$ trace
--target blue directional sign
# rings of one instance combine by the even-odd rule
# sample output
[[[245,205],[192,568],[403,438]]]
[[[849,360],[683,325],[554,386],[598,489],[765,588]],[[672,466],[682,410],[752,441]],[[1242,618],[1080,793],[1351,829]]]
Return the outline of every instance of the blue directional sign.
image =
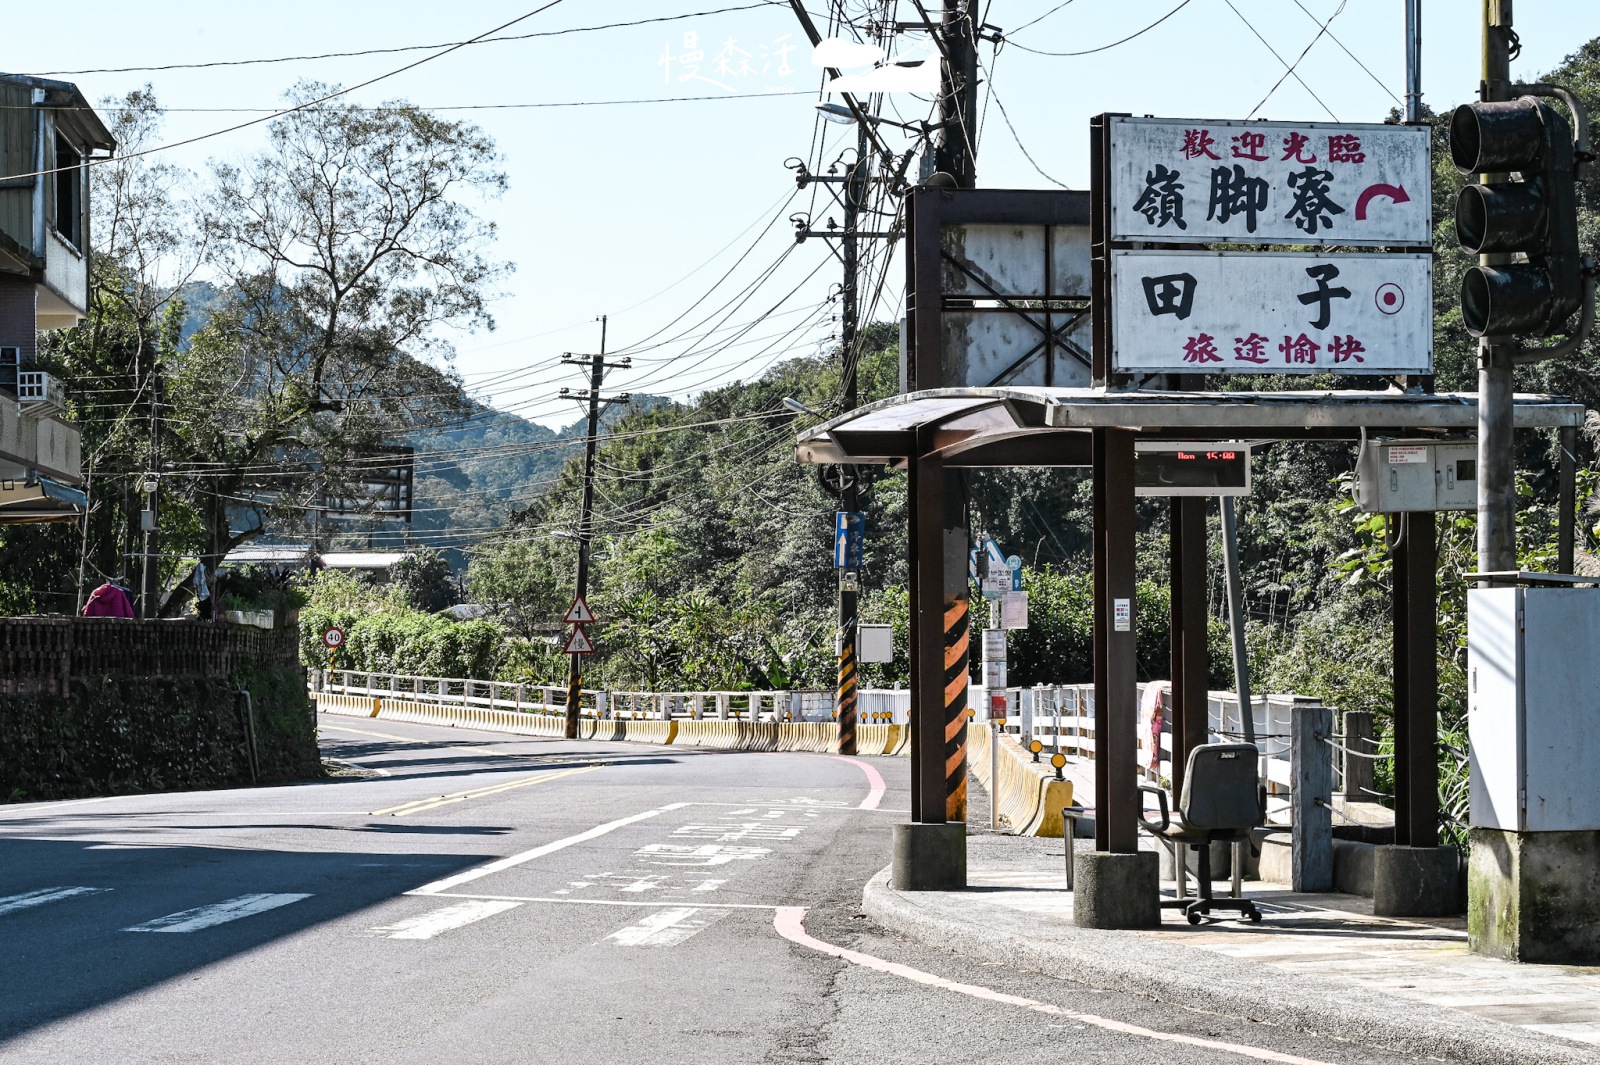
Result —
[[[863,512],[836,512],[836,520],[834,554],[834,567],[840,569],[858,569],[862,566],[865,520]]]

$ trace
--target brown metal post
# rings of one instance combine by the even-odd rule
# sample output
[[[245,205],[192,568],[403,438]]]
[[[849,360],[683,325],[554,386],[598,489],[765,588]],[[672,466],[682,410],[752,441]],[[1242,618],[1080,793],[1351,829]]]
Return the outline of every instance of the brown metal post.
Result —
[[[1436,519],[1432,511],[1399,515],[1400,535],[1394,554],[1395,815],[1397,844],[1418,847],[1438,846],[1437,679]]]
[[[1206,591],[1207,546],[1204,497],[1173,497],[1170,501],[1170,593],[1172,708],[1171,730],[1173,753],[1172,790],[1174,797],[1181,795],[1188,753],[1208,740],[1209,662],[1207,640]]]
[[[1122,853],[1136,853],[1138,812],[1136,731],[1138,721],[1136,671],[1134,439],[1131,430],[1094,430],[1095,518],[1096,740],[1097,849]]]
[[[1558,520],[1558,549],[1557,572],[1569,574],[1574,573],[1575,521],[1576,500],[1575,472],[1577,429],[1571,425],[1558,429],[1558,443],[1560,450],[1559,467]]]

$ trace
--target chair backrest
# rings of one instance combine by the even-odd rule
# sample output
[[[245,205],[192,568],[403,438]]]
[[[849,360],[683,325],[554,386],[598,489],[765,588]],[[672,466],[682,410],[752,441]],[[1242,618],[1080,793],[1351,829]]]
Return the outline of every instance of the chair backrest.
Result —
[[[1208,830],[1232,830],[1256,827],[1264,822],[1258,794],[1258,747],[1244,743],[1213,743],[1197,746],[1190,751],[1179,806],[1184,822],[1191,827]]]

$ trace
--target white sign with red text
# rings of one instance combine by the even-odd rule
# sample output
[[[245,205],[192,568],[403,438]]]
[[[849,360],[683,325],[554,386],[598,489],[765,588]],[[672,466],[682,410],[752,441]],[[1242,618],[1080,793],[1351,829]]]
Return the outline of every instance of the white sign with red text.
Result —
[[[1340,253],[1114,251],[1112,257],[1112,368],[1120,373],[1416,374],[1432,372],[1432,312],[1431,257],[1425,253]]]
[[[1110,118],[1111,240],[1171,243],[1230,242],[1277,244],[1431,245],[1431,179],[1429,129],[1419,126],[1132,118]]]

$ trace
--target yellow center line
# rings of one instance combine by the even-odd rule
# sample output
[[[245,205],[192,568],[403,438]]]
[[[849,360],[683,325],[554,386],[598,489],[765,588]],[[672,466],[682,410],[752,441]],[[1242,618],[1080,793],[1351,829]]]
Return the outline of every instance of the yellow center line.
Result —
[[[514,789],[554,780],[573,775],[591,772],[605,767],[610,763],[599,763],[555,772],[547,772],[534,776],[476,789],[418,800],[372,812],[372,816],[389,815],[400,817],[462,801],[489,796]]]

